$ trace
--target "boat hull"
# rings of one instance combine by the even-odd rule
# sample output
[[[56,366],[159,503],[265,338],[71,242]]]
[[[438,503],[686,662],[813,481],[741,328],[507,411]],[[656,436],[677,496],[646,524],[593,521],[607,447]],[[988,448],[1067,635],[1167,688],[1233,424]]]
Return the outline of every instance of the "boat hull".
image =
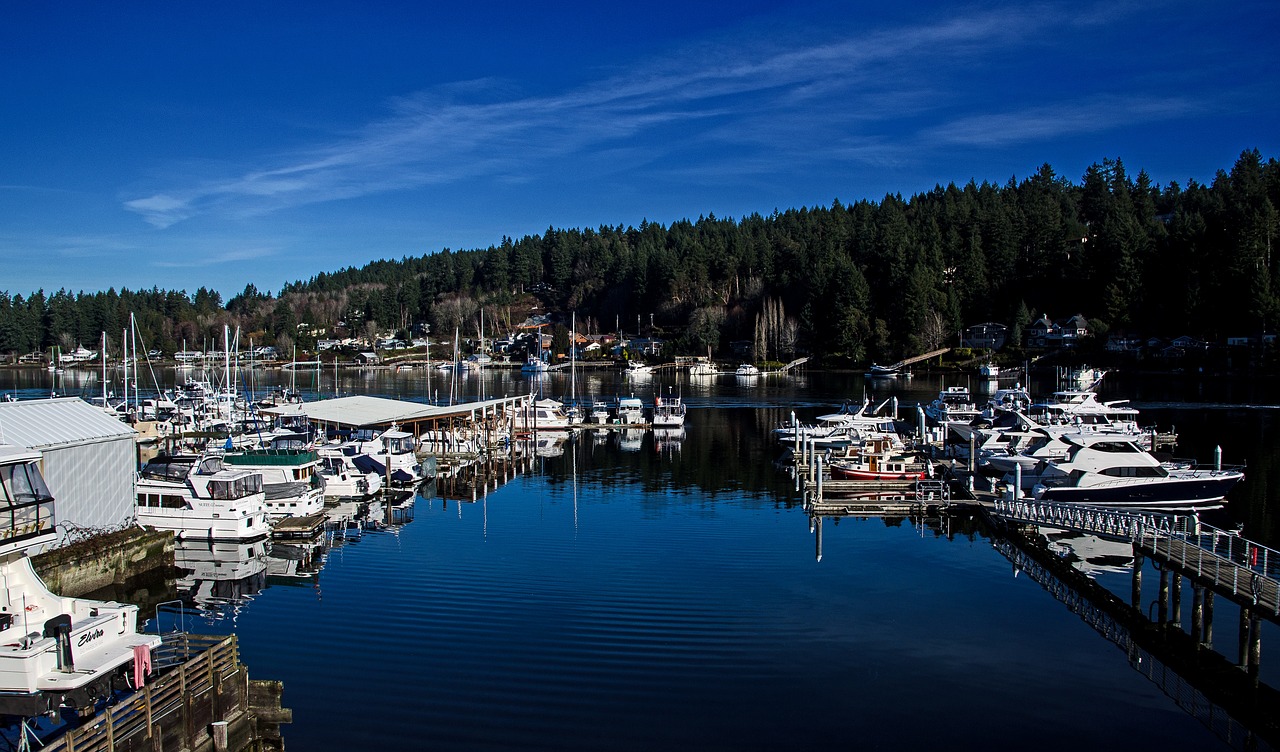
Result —
[[[1241,473],[1223,472],[1212,475],[1187,478],[1167,478],[1154,482],[1088,487],[1048,487],[1038,494],[1038,498],[1047,501],[1143,511],[1187,511],[1220,508],[1227,493],[1242,477]]]

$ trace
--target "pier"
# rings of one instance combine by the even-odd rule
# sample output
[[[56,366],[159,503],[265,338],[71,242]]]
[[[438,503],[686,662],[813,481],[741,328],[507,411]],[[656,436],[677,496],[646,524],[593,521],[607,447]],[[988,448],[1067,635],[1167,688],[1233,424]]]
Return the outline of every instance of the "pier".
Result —
[[[1205,647],[1212,647],[1214,599],[1220,595],[1240,607],[1238,665],[1257,682],[1261,653],[1261,619],[1280,624],[1280,552],[1201,522],[1197,518],[1164,516],[1035,501],[997,499],[989,514],[1006,522],[1064,528],[1132,542],[1134,558],[1131,603],[1136,608],[1142,607],[1143,561],[1146,556],[1159,565],[1158,620],[1181,627],[1183,578],[1189,581],[1193,593],[1190,636]]]
[[[280,683],[250,681],[247,669],[240,661],[237,636],[211,637],[177,634],[167,637],[164,646],[153,655],[154,665],[161,670],[158,678],[103,709],[99,714],[47,742],[40,748],[48,752],[178,752],[182,750],[218,752],[252,749],[283,749],[278,726],[292,721],[291,711],[279,708]]]

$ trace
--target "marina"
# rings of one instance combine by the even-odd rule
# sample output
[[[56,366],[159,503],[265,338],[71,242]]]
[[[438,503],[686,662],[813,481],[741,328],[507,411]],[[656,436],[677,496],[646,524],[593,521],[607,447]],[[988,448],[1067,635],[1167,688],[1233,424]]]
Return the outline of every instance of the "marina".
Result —
[[[668,375],[641,387],[621,374],[586,378],[587,395],[628,394],[648,407],[679,390],[685,419],[678,432],[607,422],[545,432],[516,423],[458,452],[443,451],[444,419],[401,432],[437,444],[437,471],[402,497],[330,500],[323,514],[277,519],[271,538],[245,545],[179,551],[189,573],[175,583],[192,634],[235,636],[243,662],[283,684],[293,723],[282,727],[284,739],[304,747],[463,748],[648,749],[692,738],[700,748],[750,748],[759,741],[812,748],[844,747],[852,737],[887,746],[941,744],[947,727],[978,723],[975,733],[1001,739],[1055,723],[1064,750],[1139,726],[1168,749],[1275,747],[1274,726],[1238,699],[1242,686],[1267,703],[1278,679],[1261,646],[1275,629],[1272,584],[1237,581],[1238,598],[1204,582],[1214,568],[1164,544],[1125,544],[1129,565],[1095,570],[1075,592],[1060,584],[1071,580],[1009,542],[1020,535],[1039,558],[1040,529],[1074,529],[1064,518],[1000,520],[995,491],[969,493],[967,461],[938,456],[924,479],[821,480],[789,451],[817,435],[776,433],[779,425],[808,424],[862,392],[862,379],[815,374],[752,384],[729,377],[703,385]],[[357,728],[326,721],[346,714],[340,687],[392,680],[377,666],[394,662],[433,676],[411,696],[370,694],[367,701],[388,722]],[[1224,456],[1248,459],[1247,477],[1261,470],[1251,446],[1165,398],[1134,400],[1144,414],[1174,415],[1188,452],[1205,457],[1205,441],[1222,442]],[[915,412],[941,388],[918,373],[907,388],[871,396],[863,431],[881,425],[897,406],[902,454],[921,438]],[[358,639],[358,627],[334,618],[350,612],[416,626],[413,634],[366,645],[360,663],[316,668],[310,656]],[[504,396],[517,422],[527,403],[516,389],[567,390],[567,373],[527,381],[497,370],[472,387]],[[938,726],[903,728],[897,706],[927,686],[949,687],[962,700],[937,709]],[[1112,625],[1077,632],[1061,602],[1088,603],[1098,587],[1113,594]],[[1202,530],[1230,531],[1229,513],[1252,518],[1248,477]],[[444,376],[387,372],[364,387],[385,395],[426,390],[418,380]],[[1052,703],[1068,694],[1077,712],[1094,714],[1100,722],[1063,727]],[[817,692],[837,699],[842,711],[809,719],[800,698]],[[1259,547],[1264,568],[1275,562],[1265,530],[1233,533]],[[859,440],[805,454],[815,466],[864,444]],[[308,621],[327,624],[282,643],[278,631]],[[1179,671],[1177,687],[1149,670],[1156,660]],[[339,431],[332,415],[348,408],[307,399]],[[1231,666],[1240,679],[1213,680],[1209,665]],[[481,707],[502,724],[468,722],[465,714]],[[1191,655],[1165,646],[1178,633],[1191,640]],[[1035,707],[1016,703],[1031,686],[1043,700]],[[1100,684],[1121,688],[1094,699],[1083,689]],[[1135,596],[1134,577],[1162,583]],[[924,435],[942,452],[941,433],[926,425]],[[643,721],[657,713],[673,720],[661,729]],[[1038,572],[1029,579],[1009,578],[1010,555],[1017,571]],[[1066,649],[1077,658],[1067,667],[1053,657]],[[1202,704],[1185,701],[1186,686],[1195,687]],[[994,717],[992,708],[1016,706],[1018,712]],[[1226,557],[1248,562],[1247,548]],[[1048,587],[1054,609],[1040,604]]]

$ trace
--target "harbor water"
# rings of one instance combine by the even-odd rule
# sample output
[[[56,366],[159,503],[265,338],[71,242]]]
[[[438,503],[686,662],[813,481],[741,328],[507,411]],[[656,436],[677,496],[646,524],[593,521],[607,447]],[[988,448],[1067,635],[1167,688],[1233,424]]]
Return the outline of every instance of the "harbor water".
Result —
[[[668,375],[633,383],[611,373],[577,377],[577,394],[598,397],[679,395],[691,406],[684,436],[583,436],[546,449],[515,472],[478,486],[460,500],[439,486],[424,486],[407,521],[328,541],[313,564],[301,567],[284,544],[187,550],[192,574],[178,582],[191,632],[239,634],[242,657],[255,676],[282,680],[295,721],[282,729],[290,749],[476,750],[481,749],[989,749],[993,745],[1055,750],[1142,748],[1181,750],[1244,748],[1248,743],[1212,727],[1108,640],[1015,566],[993,544],[992,534],[974,519],[850,518],[824,520],[818,537],[769,433],[793,412],[805,421],[848,400],[897,398],[904,417],[954,381],[935,377],[872,383],[857,375],[798,374],[785,378],[690,380]],[[1178,430],[1180,454],[1208,461],[1218,445],[1228,463],[1249,465],[1216,525],[1244,525],[1244,535],[1277,548],[1277,504],[1265,495],[1280,458],[1268,385],[1223,385],[1116,375],[1102,386],[1103,399],[1131,398],[1146,422]],[[451,389],[447,374],[373,372],[333,374],[257,373],[257,389],[294,380],[311,394],[356,393],[445,402]],[[531,383],[515,373],[468,376],[452,387],[456,399],[525,393],[534,387],[561,399],[571,390],[566,374]],[[33,398],[50,389],[46,372],[0,372],[0,390]],[[1127,598],[1130,577],[1121,556],[1091,570],[1098,582]],[[1215,649],[1235,656],[1234,610],[1221,599]],[[1264,647],[1262,682],[1277,687],[1280,671]],[[87,375],[83,385],[62,385],[62,393],[95,393]],[[1275,642],[1278,629],[1266,621],[1263,642]],[[1053,385],[1032,383],[1034,395]]]

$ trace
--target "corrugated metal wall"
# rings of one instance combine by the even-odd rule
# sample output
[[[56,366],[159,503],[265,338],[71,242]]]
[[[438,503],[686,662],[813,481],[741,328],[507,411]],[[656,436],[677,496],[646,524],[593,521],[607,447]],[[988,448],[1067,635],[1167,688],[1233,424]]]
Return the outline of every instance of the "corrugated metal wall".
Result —
[[[83,528],[117,528],[134,517],[135,491],[136,444],[131,435],[120,438],[43,450],[42,473],[55,499],[55,514],[62,536],[57,545],[65,543],[65,523]]]

